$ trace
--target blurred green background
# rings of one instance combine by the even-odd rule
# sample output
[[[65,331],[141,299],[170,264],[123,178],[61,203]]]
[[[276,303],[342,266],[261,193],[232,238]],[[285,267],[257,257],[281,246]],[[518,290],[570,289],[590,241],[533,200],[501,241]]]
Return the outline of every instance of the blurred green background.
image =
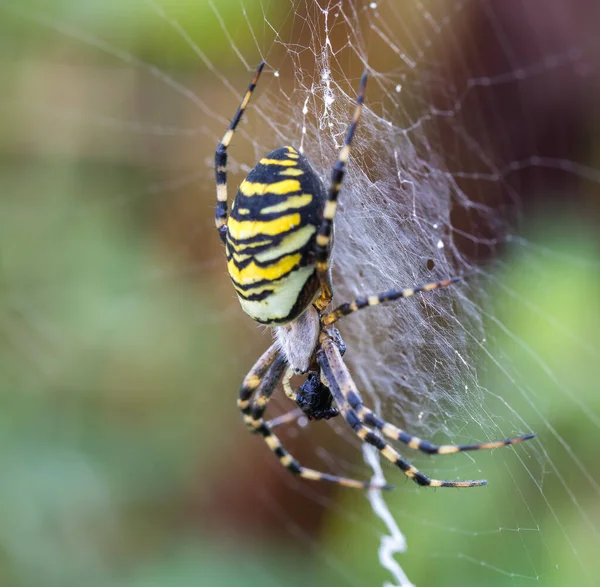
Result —
[[[376,560],[382,527],[362,495],[331,489],[307,488],[286,478],[257,439],[247,437],[234,404],[241,379],[269,338],[241,314],[226,276],[222,250],[212,228],[212,151],[236,100],[193,50],[147,2],[60,1],[50,4],[32,1],[0,9],[0,74],[3,90],[0,133],[0,585],[10,587],[265,585],[382,585],[391,578]],[[501,269],[487,282],[492,300],[489,352],[501,365],[482,368],[482,385],[497,392],[539,436],[535,445],[518,453],[476,455],[477,468],[491,481],[487,490],[471,492],[418,491],[408,484],[386,498],[410,545],[398,559],[416,585],[592,585],[600,572],[600,464],[597,453],[600,407],[596,373],[600,347],[597,183],[577,180],[551,189],[540,175],[525,186],[522,230],[531,244],[505,249]],[[284,18],[289,7],[254,2],[220,1],[216,13],[208,2],[161,2],[168,14],[182,23],[210,62],[235,88],[244,88],[248,77],[224,32],[228,32],[251,64],[259,60],[251,31],[263,31],[264,18],[283,23],[279,33],[293,39],[294,23]],[[326,430],[290,444],[308,461],[323,440],[329,453],[360,465],[359,452]],[[573,151],[593,166],[598,163],[598,143],[578,142]],[[502,401],[490,402],[501,418],[512,415]],[[232,184],[244,171],[233,167]],[[309,4],[299,3],[296,10],[310,12]],[[596,120],[584,114],[585,123],[593,128]]]

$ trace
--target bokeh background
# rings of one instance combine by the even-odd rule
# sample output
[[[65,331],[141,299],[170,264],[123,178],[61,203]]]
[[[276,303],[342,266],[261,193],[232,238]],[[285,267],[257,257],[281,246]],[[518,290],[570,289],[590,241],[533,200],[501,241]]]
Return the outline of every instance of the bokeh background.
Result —
[[[54,0],[0,6],[0,440],[0,585],[8,587],[266,585],[380,585],[391,578],[376,559],[379,536],[384,530],[362,495],[332,488],[306,488],[281,472],[258,439],[247,437],[234,404],[239,383],[270,337],[241,314],[226,275],[222,249],[212,227],[214,189],[210,165],[216,138],[237,104],[218,76],[242,91],[248,78],[217,19],[219,13],[251,65],[259,59],[247,21],[275,19],[290,6],[249,1],[220,0],[216,13],[207,1],[161,3],[179,21],[215,67],[216,76],[145,2]],[[496,454],[476,457],[491,485],[482,493],[419,491],[409,485],[387,498],[409,542],[409,552],[398,559],[417,585],[593,585],[599,574],[600,493],[598,359],[600,355],[600,316],[598,84],[598,48],[589,42],[600,21],[594,2],[471,2],[460,18],[468,63],[445,62],[444,79],[459,86],[467,79],[575,48],[582,58],[496,87],[493,99],[455,117],[455,123],[484,138],[485,152],[500,164],[537,156],[550,163],[518,166],[501,183],[477,184],[474,196],[507,215],[503,193],[519,194],[510,211],[527,245],[495,249],[501,263],[489,284],[492,354],[531,394],[517,394],[501,369],[482,370],[486,386],[497,391],[540,435],[524,466],[505,466]],[[325,427],[285,439],[307,463],[322,445],[330,457],[360,467],[360,451]],[[305,36],[304,18],[282,20],[286,39]],[[474,261],[489,262],[490,252],[464,247]],[[313,10],[310,1],[293,4],[298,17]],[[235,159],[252,161],[255,153],[242,147]],[[440,131],[440,152],[455,148]],[[434,49],[441,60],[446,51],[443,35]],[[241,179],[244,169],[234,166],[230,184]],[[269,130],[251,126],[268,145]],[[191,88],[193,99],[183,97],[176,84]]]

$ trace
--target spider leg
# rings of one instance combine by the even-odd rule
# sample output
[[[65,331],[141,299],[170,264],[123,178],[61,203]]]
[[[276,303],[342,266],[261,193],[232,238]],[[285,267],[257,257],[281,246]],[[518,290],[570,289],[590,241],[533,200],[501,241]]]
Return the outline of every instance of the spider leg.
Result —
[[[257,432],[256,427],[257,422],[261,421],[272,395],[286,368],[287,363],[283,355],[278,353],[262,378],[247,409],[242,411],[245,424],[251,432]]]
[[[388,438],[402,442],[412,448],[428,454],[437,454],[441,455],[461,452],[492,449],[515,444],[534,438],[535,434],[531,433],[518,437],[483,443],[467,445],[435,445],[427,441],[411,435],[390,423],[383,420],[371,410],[364,405],[359,394],[355,393],[348,396],[349,405],[355,410],[360,420],[364,423],[377,429]]]
[[[330,302],[332,298],[332,288],[329,273],[329,260],[331,249],[331,240],[333,221],[337,207],[337,200],[345,172],[345,166],[350,153],[351,144],[361,113],[367,80],[367,72],[365,71],[362,76],[356,100],[356,105],[353,117],[348,129],[344,143],[339,153],[338,158],[333,167],[330,188],[323,212],[323,218],[316,239],[315,253],[317,272],[322,290],[321,295],[315,303],[316,307],[320,310],[324,309]]]
[[[297,394],[291,386],[290,381],[294,374],[294,370],[290,367],[288,367],[283,378],[283,382],[282,382],[285,394],[290,399],[295,402],[297,398]]]
[[[486,480],[468,481],[451,481],[431,479],[407,461],[390,445],[370,429],[362,422],[352,404],[356,405],[360,400],[360,395],[342,358],[333,341],[324,333],[317,357],[326,383],[344,418],[348,424],[361,440],[376,447],[384,457],[402,470],[406,476],[423,486],[442,487],[473,487],[487,484]]]
[[[264,421],[263,416],[273,392],[281,379],[287,365],[284,357],[280,354],[276,345],[272,345],[260,358],[245,378],[241,387],[238,401],[238,405],[243,415],[246,426],[253,432],[261,435],[270,449],[277,457],[283,466],[287,468],[293,474],[305,479],[317,481],[329,481],[347,487],[363,489],[370,488],[391,489],[389,485],[381,486],[373,484],[367,481],[360,481],[319,472],[305,467],[298,462],[282,445],[278,437],[274,434],[270,425]]]
[[[412,288],[391,290],[373,295],[357,298],[351,302],[342,304],[328,314],[324,316],[321,321],[323,325],[327,325],[332,324],[343,317],[362,309],[403,298],[409,297],[421,292],[426,292],[445,287],[460,281],[464,278],[460,276],[446,280],[427,284]]]
[[[259,65],[243,99],[229,127],[218,146],[215,155],[215,167],[217,194],[217,204],[215,218],[216,227],[223,242],[225,241],[225,236],[227,217],[227,149],[237,127],[248,104],[265,64],[264,60]]]
[[[251,399],[269,369],[279,354],[279,350],[277,345],[273,343],[258,360],[244,379],[239,392],[239,396],[237,402],[238,407],[244,416],[249,415],[251,408]]]

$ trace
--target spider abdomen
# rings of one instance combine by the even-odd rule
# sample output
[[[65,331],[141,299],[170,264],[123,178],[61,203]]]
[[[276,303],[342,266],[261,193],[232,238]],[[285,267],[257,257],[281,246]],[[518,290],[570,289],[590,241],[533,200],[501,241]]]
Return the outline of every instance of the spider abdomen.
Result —
[[[292,147],[282,147],[265,156],[249,173],[236,194],[227,223],[226,252],[229,273],[244,311],[258,322],[271,325],[284,324],[298,317],[314,299],[319,290],[313,251],[316,234],[321,221],[326,196],[322,183],[306,159]]]

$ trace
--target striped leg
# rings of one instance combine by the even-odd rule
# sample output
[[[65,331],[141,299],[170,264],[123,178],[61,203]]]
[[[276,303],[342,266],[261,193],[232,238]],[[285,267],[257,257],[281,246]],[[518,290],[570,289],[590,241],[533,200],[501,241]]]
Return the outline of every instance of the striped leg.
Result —
[[[239,396],[237,402],[238,407],[244,416],[249,415],[251,410],[251,398],[261,383],[267,372],[279,354],[278,346],[273,343],[258,360],[244,379],[239,392]]]
[[[215,219],[215,223],[221,238],[224,243],[225,239],[227,216],[227,149],[235,131],[248,104],[265,64],[264,60],[259,65],[243,99],[227,131],[218,146],[215,155],[215,167],[217,194],[217,203]]]
[[[460,281],[464,278],[460,276],[445,280],[431,283],[413,288],[395,290],[391,290],[377,294],[355,299],[351,302],[342,304],[327,315],[323,316],[321,321],[323,325],[327,325],[332,324],[343,317],[353,313],[364,308],[378,305],[382,303],[393,301],[402,298],[406,298],[421,292],[431,291],[440,288],[446,287]]]
[[[266,410],[271,397],[287,366],[287,363],[283,355],[277,354],[274,360],[262,378],[257,388],[253,398],[247,408],[241,410],[244,418],[244,422],[251,432],[256,432],[256,423],[261,420],[263,415]]]
[[[412,448],[428,454],[437,454],[441,455],[469,451],[492,449],[515,444],[534,438],[535,434],[531,433],[519,437],[497,441],[468,445],[435,445],[427,441],[411,435],[378,417],[373,411],[363,405],[362,401],[359,394],[350,394],[348,400],[349,404],[356,412],[359,418],[362,422],[379,430],[388,438],[402,442]]]
[[[283,388],[285,393],[288,398],[295,402],[297,398],[297,394],[291,386],[290,381],[294,374],[294,370],[289,366],[283,378]]]
[[[337,200],[345,172],[345,166],[350,153],[351,144],[361,112],[362,108],[367,80],[367,72],[363,72],[356,100],[356,106],[352,120],[349,126],[343,146],[340,151],[332,172],[330,189],[323,213],[323,218],[316,239],[316,246],[315,250],[317,273],[321,283],[322,293],[315,305],[321,310],[327,306],[332,298],[332,289],[329,274],[329,260],[331,249],[331,241],[333,222],[337,207]]]
[[[468,481],[448,481],[431,479],[421,472],[408,462],[393,448],[381,438],[365,426],[352,406],[360,402],[360,395],[347,369],[337,348],[331,339],[325,334],[322,338],[321,347],[317,354],[317,359],[321,367],[325,381],[344,418],[348,424],[361,440],[376,447],[384,457],[401,469],[406,476],[423,486],[442,487],[473,487],[487,484],[486,480]]]
[[[302,466],[282,445],[279,439],[272,431],[271,427],[262,417],[266,409],[271,396],[280,380],[286,367],[286,362],[274,344],[264,353],[244,380],[240,392],[238,405],[243,415],[245,424],[252,432],[262,435],[267,445],[283,465],[293,474],[305,479],[319,481],[329,481],[347,487],[362,489],[371,488],[391,489],[391,485],[381,487],[370,483],[327,474]],[[254,393],[254,401],[250,400]]]

